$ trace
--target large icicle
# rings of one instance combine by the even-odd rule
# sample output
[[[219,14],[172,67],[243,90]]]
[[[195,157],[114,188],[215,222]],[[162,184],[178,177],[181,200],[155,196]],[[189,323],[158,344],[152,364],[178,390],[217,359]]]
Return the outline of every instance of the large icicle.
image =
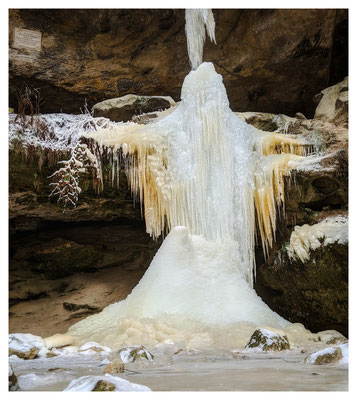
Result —
[[[185,26],[187,41],[188,53],[192,69],[196,70],[202,62],[203,54],[203,49],[206,33],[206,29],[210,39],[216,44],[215,35],[215,20],[211,9],[186,9],[186,26]]]

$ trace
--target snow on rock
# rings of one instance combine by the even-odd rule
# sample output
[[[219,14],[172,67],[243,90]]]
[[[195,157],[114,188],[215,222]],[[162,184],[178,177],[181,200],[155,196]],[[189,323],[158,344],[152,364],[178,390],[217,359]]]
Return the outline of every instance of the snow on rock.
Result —
[[[348,341],[346,337],[339,332],[335,330],[326,330],[324,331],[318,332],[319,341],[320,341],[329,345],[342,344],[347,343]]]
[[[310,363],[316,365],[320,365],[334,363],[339,363],[344,364],[348,363],[349,355],[348,344],[344,344],[337,347],[328,347],[316,352],[305,358],[304,363]]]
[[[117,353],[121,359],[123,363],[129,363],[134,362],[141,359],[145,359],[149,361],[153,361],[154,357],[144,346],[140,346],[136,345],[138,346],[128,346],[118,350]]]
[[[10,363],[8,365],[9,384],[9,390],[11,391],[15,391],[18,389],[17,378],[17,377],[14,372]]]
[[[89,112],[78,115],[73,115],[61,113],[34,115],[32,121],[30,116],[25,116],[23,120],[18,114],[9,114],[9,146],[16,140],[21,140],[25,146],[30,146],[39,147],[43,149],[49,149],[53,151],[68,151],[76,146],[80,137],[82,132],[92,131],[98,128],[106,128],[113,124],[109,119],[101,117],[95,119]]]
[[[336,242],[339,244],[344,244],[348,242],[348,218],[341,216],[336,216],[334,217],[329,217],[318,223],[310,226],[306,224],[302,226],[295,226],[290,238],[290,243],[287,249],[288,254],[291,259],[298,258],[303,262],[307,261],[310,257],[310,251]]]
[[[59,356],[70,357],[78,353],[79,348],[76,346],[64,346],[66,347],[58,348],[52,348],[52,352],[47,354],[47,357],[49,357],[49,354],[53,354],[53,356]]]
[[[99,344],[96,342],[86,342],[80,347],[78,351],[83,354],[88,354],[88,355],[102,352],[107,353],[111,353],[111,349],[109,347],[103,346]]]
[[[290,349],[289,341],[285,335],[284,336],[279,333],[278,332],[262,328],[257,328],[259,329],[255,330],[245,348],[254,349],[262,351],[279,351],[286,350]]]
[[[40,336],[37,336],[30,334],[19,333],[9,334],[8,341],[9,353],[9,357],[14,355],[20,358],[25,359],[32,359],[38,357],[44,356],[48,353],[48,349],[45,342]]]
[[[115,377],[109,374],[105,374],[105,376],[84,376],[74,380],[70,383],[64,391],[151,391],[151,389],[146,386],[141,385],[132,383],[119,377]]]

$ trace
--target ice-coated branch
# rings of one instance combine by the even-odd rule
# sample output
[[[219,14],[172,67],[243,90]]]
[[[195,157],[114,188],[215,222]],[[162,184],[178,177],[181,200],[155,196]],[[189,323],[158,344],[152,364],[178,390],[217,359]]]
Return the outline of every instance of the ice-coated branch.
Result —
[[[60,162],[63,166],[52,174],[49,178],[54,178],[55,182],[49,184],[54,187],[49,197],[58,196],[58,202],[63,204],[64,208],[69,204],[75,207],[77,203],[79,194],[82,192],[79,183],[79,178],[81,173],[85,173],[90,168],[94,168],[98,171],[98,166],[97,159],[88,148],[87,144],[79,142],[72,150],[70,159]]]

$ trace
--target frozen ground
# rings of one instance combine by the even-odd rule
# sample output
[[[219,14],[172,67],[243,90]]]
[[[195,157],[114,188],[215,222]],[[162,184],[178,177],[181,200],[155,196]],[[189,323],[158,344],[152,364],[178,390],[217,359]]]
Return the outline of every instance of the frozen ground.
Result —
[[[301,353],[301,349],[265,354],[239,349],[231,353],[217,354],[184,352],[171,356],[156,356],[154,362],[149,362],[126,364],[124,373],[112,375],[122,378],[132,383],[148,386],[152,391],[348,391],[348,368],[344,364],[316,365],[306,364],[302,361],[313,351]],[[104,377],[104,369],[109,361],[105,355],[84,355],[72,354],[72,355],[43,358],[25,361],[13,356],[9,360],[18,378],[20,390],[25,391],[63,391],[73,379],[87,375],[100,375]]]

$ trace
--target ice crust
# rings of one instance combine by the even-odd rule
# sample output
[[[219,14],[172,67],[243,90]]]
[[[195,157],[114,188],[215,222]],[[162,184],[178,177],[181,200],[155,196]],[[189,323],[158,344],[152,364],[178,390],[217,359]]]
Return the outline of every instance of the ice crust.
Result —
[[[316,224],[312,225],[295,226],[290,238],[290,243],[287,247],[287,251],[290,258],[297,258],[304,262],[306,262],[310,257],[310,251],[333,243],[344,244],[348,242],[348,218],[343,216],[337,216],[333,217],[329,217]]]

